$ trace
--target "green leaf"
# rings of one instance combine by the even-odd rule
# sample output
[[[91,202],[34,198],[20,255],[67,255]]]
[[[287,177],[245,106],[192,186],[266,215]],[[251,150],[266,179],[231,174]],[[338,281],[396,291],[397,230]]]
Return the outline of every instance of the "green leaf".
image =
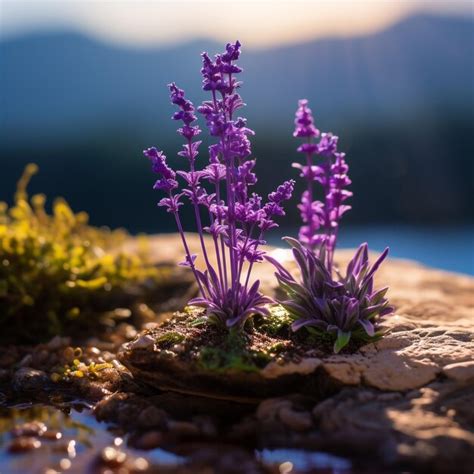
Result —
[[[337,338],[334,345],[334,351],[335,353],[339,353],[349,342],[351,337],[351,332],[346,332],[339,330],[338,329],[338,333]]]
[[[208,318],[204,317],[198,317],[190,323],[190,326],[195,327],[201,326],[206,324],[209,322]]]

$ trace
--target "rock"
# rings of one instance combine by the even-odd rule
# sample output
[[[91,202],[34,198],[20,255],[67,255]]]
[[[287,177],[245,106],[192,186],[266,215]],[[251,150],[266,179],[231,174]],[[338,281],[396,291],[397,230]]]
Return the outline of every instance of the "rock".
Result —
[[[46,424],[36,421],[32,421],[34,422],[25,423],[21,425],[17,426],[10,432],[13,437],[32,437],[41,436],[45,434],[47,430]]]
[[[157,448],[162,445],[163,441],[163,435],[160,431],[152,430],[154,431],[149,431],[142,434],[135,438],[131,442],[134,447],[138,449],[148,450]]]
[[[40,370],[33,369],[29,367],[23,367],[18,370],[15,373],[12,381],[15,391],[19,392],[43,390],[48,383],[49,383],[49,379],[46,373]]]
[[[305,375],[313,373],[321,364],[323,362],[317,358],[304,358],[301,362],[297,363],[289,362],[291,363],[280,364],[276,362],[271,362],[265,366],[261,372],[262,376],[269,379],[276,378],[284,375],[291,374],[296,374]]]
[[[297,362],[280,364],[272,361],[260,371],[260,377],[277,384],[267,384],[259,394],[263,396],[252,414],[234,423],[226,432],[234,440],[254,438],[261,444],[275,439],[276,445],[332,452],[355,459],[360,466],[375,472],[471,472],[474,465],[474,319],[474,278],[427,268],[413,262],[389,259],[381,268],[376,277],[378,286],[391,286],[388,295],[397,312],[384,322],[385,336],[377,342],[365,345],[353,354],[309,354]],[[182,366],[166,381],[165,388],[189,389],[191,383],[206,383],[206,387],[199,387],[198,394],[209,395],[204,389],[220,390],[218,378],[206,380],[200,375],[188,379]],[[157,260],[180,261],[183,256],[176,236],[158,236],[156,242]],[[277,392],[286,383],[280,383],[299,372],[299,378],[287,384],[285,390],[302,391],[303,381],[312,380],[313,400],[311,407],[294,405],[286,392]],[[153,376],[161,366],[150,362],[153,351],[137,350],[136,361],[141,369],[134,372],[136,377],[153,385]],[[262,291],[270,293],[276,291],[271,265],[256,265],[255,278],[261,278]],[[293,268],[287,250],[275,249],[273,256]],[[238,379],[226,377],[226,391],[218,394],[222,398],[237,388]],[[336,262],[343,267],[352,255],[352,251],[339,251]],[[257,388],[255,373],[245,374],[247,387]],[[191,236],[191,252],[199,242]],[[176,379],[184,384],[176,388]],[[149,340],[144,348],[152,347]]]
[[[27,436],[29,437],[20,437],[14,438],[11,442],[8,447],[8,451],[11,453],[22,453],[30,451],[37,449],[41,447],[41,441],[36,438]]]
[[[470,361],[456,363],[447,365],[443,369],[443,374],[449,378],[458,382],[466,382],[474,379],[474,360]]]
[[[127,455],[123,452],[114,447],[109,446],[103,449],[101,453],[101,464],[106,467],[115,468],[121,466],[125,463],[127,459]]]
[[[178,436],[191,437],[199,435],[200,431],[198,426],[192,422],[182,421],[169,420],[167,426],[169,431],[173,434]]]
[[[302,412],[296,411],[289,407],[282,407],[279,411],[279,417],[285,426],[295,431],[305,431],[309,430],[312,426],[312,421],[310,412]]]
[[[167,416],[165,412],[154,406],[150,405],[141,412],[137,420],[138,426],[141,428],[163,428],[165,425]]]
[[[267,399],[260,403],[256,411],[256,415],[259,420],[274,420],[278,417],[279,411],[283,408],[291,407],[291,401],[284,398],[270,398],[272,399]]]
[[[146,334],[139,337],[134,341],[130,344],[130,348],[134,350],[139,349],[149,350],[153,350],[155,342],[153,338]]]

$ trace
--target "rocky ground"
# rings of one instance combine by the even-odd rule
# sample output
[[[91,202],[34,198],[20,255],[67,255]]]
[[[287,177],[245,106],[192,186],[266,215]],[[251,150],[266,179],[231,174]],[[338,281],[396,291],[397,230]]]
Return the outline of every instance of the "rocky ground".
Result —
[[[99,449],[91,461],[96,472],[195,472],[218,473],[401,472],[474,472],[474,279],[423,267],[413,262],[389,259],[376,276],[380,285],[390,285],[389,295],[397,313],[386,321],[387,334],[381,341],[361,347],[356,353],[314,357],[312,369],[332,390],[315,396],[298,394],[297,385],[293,394],[244,403],[226,400],[210,400],[200,397],[153,390],[133,378],[115,357],[121,343],[136,340],[142,327],[154,327],[157,317],[152,308],[140,308],[146,314],[140,327],[123,321],[105,340],[82,341],[79,353],[73,339],[57,339],[37,348],[5,348],[0,354],[0,380],[4,401],[35,400],[45,403],[45,393],[51,393],[63,403],[65,386],[70,396],[76,394],[92,406],[96,417],[114,428],[114,435],[126,440],[132,449],[144,450],[122,455],[122,446],[112,444]],[[8,428],[9,451],[37,451],[40,445],[56,441],[43,440],[49,427],[27,427],[22,424]],[[175,236],[158,236],[153,243],[156,261],[180,261],[183,257]],[[302,453],[321,453],[339,456],[321,467],[320,460],[301,468],[296,461]],[[177,467],[155,467],[153,453],[161,449],[180,458]],[[271,267],[261,265],[258,272],[266,291],[275,291]],[[267,461],[262,453],[269,449],[285,450],[287,459]],[[287,251],[275,250],[273,254],[281,260],[289,259]],[[350,258],[350,252],[341,251],[338,256],[341,265]]]

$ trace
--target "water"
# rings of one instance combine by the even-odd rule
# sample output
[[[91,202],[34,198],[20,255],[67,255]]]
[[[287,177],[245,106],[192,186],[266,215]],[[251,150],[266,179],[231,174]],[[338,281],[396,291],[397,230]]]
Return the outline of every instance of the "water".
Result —
[[[172,472],[186,464],[189,470],[192,462],[186,455],[182,456],[171,451],[180,447],[176,446],[169,451],[164,448],[157,448],[147,451],[127,447],[127,435],[118,438],[107,424],[98,422],[94,417],[89,407],[75,404],[75,408],[60,408],[38,404],[26,404],[22,406],[8,408],[0,406],[0,474],[43,474],[47,472],[96,473],[113,471],[96,463],[105,447],[114,447],[127,455],[130,463],[133,461],[137,466],[147,464],[152,472],[164,470]],[[263,466],[272,467],[278,466],[281,474],[323,472],[329,474],[350,474],[352,470],[351,462],[341,457],[318,451],[307,451],[300,449],[264,449],[255,449],[253,455]],[[59,433],[58,439],[45,440],[41,437],[41,444],[38,448],[22,453],[12,453],[7,450],[13,439],[11,432],[15,427],[31,421],[39,421],[46,424],[49,430]],[[209,441],[202,446],[209,448],[214,445]],[[223,445],[216,442],[216,449],[222,449]],[[200,449],[198,444],[190,451]],[[139,468],[131,472],[142,472]],[[123,472],[129,472],[123,466]],[[193,445],[188,443],[188,448]]]
[[[386,246],[390,246],[390,256],[395,257],[415,260],[426,265],[449,271],[474,275],[474,226],[444,227],[414,227],[395,225],[381,226],[341,227],[340,237],[338,241],[339,248],[354,248],[363,242],[367,242],[371,250],[382,251]],[[295,235],[298,231],[288,230],[268,240],[270,244],[281,245],[280,239],[281,235]]]

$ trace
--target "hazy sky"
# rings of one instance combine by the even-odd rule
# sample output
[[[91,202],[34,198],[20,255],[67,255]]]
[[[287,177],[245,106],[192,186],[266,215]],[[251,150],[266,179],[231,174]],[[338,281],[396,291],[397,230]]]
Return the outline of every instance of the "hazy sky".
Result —
[[[200,37],[212,38],[224,41],[238,38],[251,47],[256,47],[300,41],[328,35],[347,35],[362,34],[381,29],[400,18],[416,11],[473,15],[473,2],[464,0],[279,0],[218,0],[210,1],[188,0],[150,0],[146,1],[94,0],[0,0],[0,31],[2,36],[15,35],[27,31],[42,29],[71,29],[84,32],[106,40],[132,45],[163,44]]]

